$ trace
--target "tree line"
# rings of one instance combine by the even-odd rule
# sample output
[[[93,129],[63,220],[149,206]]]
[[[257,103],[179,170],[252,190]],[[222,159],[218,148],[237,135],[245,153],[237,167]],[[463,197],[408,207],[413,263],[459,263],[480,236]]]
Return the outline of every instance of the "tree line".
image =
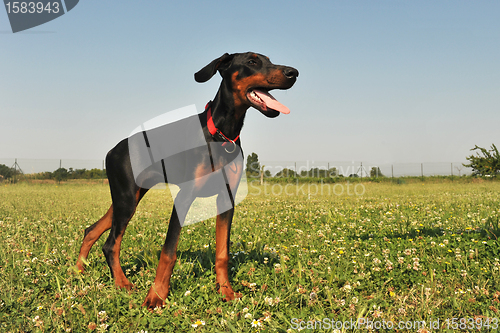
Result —
[[[463,165],[472,169],[472,175],[480,177],[495,177],[500,175],[500,155],[496,146],[493,143],[490,149],[483,148],[476,145],[471,151],[476,151],[476,153],[465,158],[470,162]],[[334,167],[329,169],[312,168],[309,170],[303,170],[298,173],[291,169],[285,168],[277,173],[274,177],[281,178],[296,178],[300,177],[317,178],[326,178],[345,177],[339,174],[338,169]],[[261,166],[256,153],[253,153],[247,157],[246,169],[247,177],[252,178],[260,177],[262,172],[264,177],[268,178],[272,176],[269,170],[264,170],[265,166]],[[370,168],[370,178],[385,177],[378,166]],[[349,177],[359,177],[359,174],[350,174]]]
[[[328,169],[316,168],[312,168],[309,170],[302,170],[298,172],[288,168],[283,169],[273,176],[277,178],[328,178],[345,177],[341,175],[336,167],[333,167]],[[261,172],[264,172],[263,176],[267,178],[272,177],[270,170],[263,170],[265,166],[261,166],[256,153],[253,153],[247,157],[246,172],[248,178],[256,178],[261,176]],[[370,177],[374,178],[379,177],[385,177],[379,167],[372,167],[370,170]],[[355,173],[349,175],[349,177],[354,178],[359,177],[359,175]]]
[[[60,181],[64,181],[70,179],[100,179],[107,178],[105,170],[98,169],[96,168],[88,170],[87,169],[59,168],[52,172],[43,172],[32,174],[25,175],[20,172],[20,170],[13,167],[9,167],[3,164],[0,164],[0,180],[11,180],[16,178],[18,179],[22,177],[28,179],[53,180]]]

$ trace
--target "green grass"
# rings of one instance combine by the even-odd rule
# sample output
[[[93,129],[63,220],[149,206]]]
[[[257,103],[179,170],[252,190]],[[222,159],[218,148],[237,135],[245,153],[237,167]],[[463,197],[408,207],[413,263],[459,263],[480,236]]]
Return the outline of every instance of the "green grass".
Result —
[[[373,321],[398,322],[439,319],[441,328],[452,331],[452,318],[476,319],[494,326],[500,316],[500,273],[499,250],[500,182],[485,181],[478,183],[416,183],[399,185],[388,183],[362,183],[355,196],[353,183],[349,194],[346,186],[339,196],[341,183],[311,187],[301,184],[290,184],[286,191],[279,191],[279,184],[249,187],[250,194],[237,208],[233,225],[230,269],[233,288],[244,295],[240,301],[223,303],[215,290],[215,218],[183,228],[167,306],[152,313],[140,306],[154,278],[159,253],[166,234],[172,203],[169,193],[163,190],[153,190],[145,196],[128,228],[122,245],[121,258],[124,269],[137,288],[131,293],[115,288],[101,250],[106,234],[96,243],[89,256],[89,267],[84,274],[76,274],[73,269],[85,229],[105,213],[110,204],[109,187],[99,184],[25,185],[0,185],[0,331],[11,332],[160,332],[181,331],[220,332],[291,331],[302,319],[304,327],[324,318],[346,321],[366,318]],[[472,321],[457,323],[465,329]]]

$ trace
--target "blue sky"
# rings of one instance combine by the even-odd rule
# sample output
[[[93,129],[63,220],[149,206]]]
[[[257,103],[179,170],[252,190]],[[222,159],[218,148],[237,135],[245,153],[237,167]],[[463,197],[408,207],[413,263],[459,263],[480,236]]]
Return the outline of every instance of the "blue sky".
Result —
[[[262,161],[363,161],[367,163],[462,162],[476,144],[488,147],[493,143],[500,144],[500,1],[265,1],[240,2],[230,1],[207,2],[179,1],[104,1],[82,0],[72,11],[53,21],[23,32],[12,34],[5,10],[0,9],[0,158],[103,159],[107,151],[140,124],[165,112],[195,103],[200,112],[207,101],[213,98],[220,82],[219,75],[203,85],[194,81],[193,74],[215,58],[225,53],[252,51],[268,55],[273,62],[296,67],[300,73],[297,83],[289,91],[278,91],[273,95],[290,109],[292,113],[269,120],[253,109],[249,109],[241,138],[245,155],[256,152]]]

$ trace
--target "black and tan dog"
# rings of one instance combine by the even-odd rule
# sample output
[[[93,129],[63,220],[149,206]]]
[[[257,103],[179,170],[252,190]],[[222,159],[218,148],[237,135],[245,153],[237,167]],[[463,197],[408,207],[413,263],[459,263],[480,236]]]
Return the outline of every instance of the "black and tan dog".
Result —
[[[222,82],[213,102],[209,102],[205,111],[196,116],[202,125],[202,135],[209,146],[214,143],[228,144],[224,149],[216,154],[210,150],[190,150],[189,164],[179,162],[180,158],[171,158],[166,162],[162,160],[162,168],[153,168],[144,170],[139,177],[135,176],[132,167],[130,145],[130,138],[123,140],[108,153],[106,159],[106,169],[112,197],[112,204],[107,213],[97,222],[86,229],[77,264],[77,269],[83,272],[87,256],[92,246],[106,230],[112,229],[102,249],[115,281],[116,286],[131,289],[132,285],[125,276],[120,264],[119,256],[121,242],[128,223],[132,217],[139,202],[153,183],[162,181],[176,184],[187,179],[192,179],[189,186],[182,186],[175,200],[166,238],[161,253],[155,279],[143,304],[150,309],[163,305],[169,291],[170,279],[176,259],[176,252],[180,231],[186,214],[184,209],[180,214],[178,207],[189,207],[196,197],[219,194],[221,190],[220,186],[212,186],[210,181],[211,173],[234,160],[231,154],[235,149],[240,147],[239,134],[242,128],[246,112],[249,107],[254,107],[266,116],[272,118],[289,111],[286,107],[275,100],[268,92],[273,89],[288,89],[293,86],[299,74],[295,68],[272,64],[268,57],[254,53],[242,53],[238,54],[225,54],[212,62],[195,74],[195,81],[206,82],[218,71],[222,77]],[[242,161],[232,166],[232,172],[228,175],[224,174],[230,202],[227,195],[217,197],[218,214],[216,220],[216,260],[215,264],[217,288],[225,300],[232,300],[241,296],[234,292],[229,282],[228,271],[230,232],[234,209],[234,199],[231,194],[238,186],[243,170]],[[165,163],[169,164],[168,169],[183,170],[175,175],[165,173],[163,178],[157,176],[158,170],[166,170]],[[164,142],[165,145],[173,145],[177,142]],[[220,209],[229,205],[230,209]]]

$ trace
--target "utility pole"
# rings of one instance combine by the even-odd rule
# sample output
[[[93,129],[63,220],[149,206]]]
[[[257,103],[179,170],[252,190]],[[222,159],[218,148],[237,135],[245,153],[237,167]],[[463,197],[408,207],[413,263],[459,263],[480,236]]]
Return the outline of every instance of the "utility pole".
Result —
[[[17,159],[16,157],[14,165],[10,168],[12,168],[13,166],[14,170],[13,183],[16,183],[16,178],[17,170],[19,170],[19,171],[24,177],[24,173],[19,165],[17,161]],[[25,178],[26,180],[26,177]]]

